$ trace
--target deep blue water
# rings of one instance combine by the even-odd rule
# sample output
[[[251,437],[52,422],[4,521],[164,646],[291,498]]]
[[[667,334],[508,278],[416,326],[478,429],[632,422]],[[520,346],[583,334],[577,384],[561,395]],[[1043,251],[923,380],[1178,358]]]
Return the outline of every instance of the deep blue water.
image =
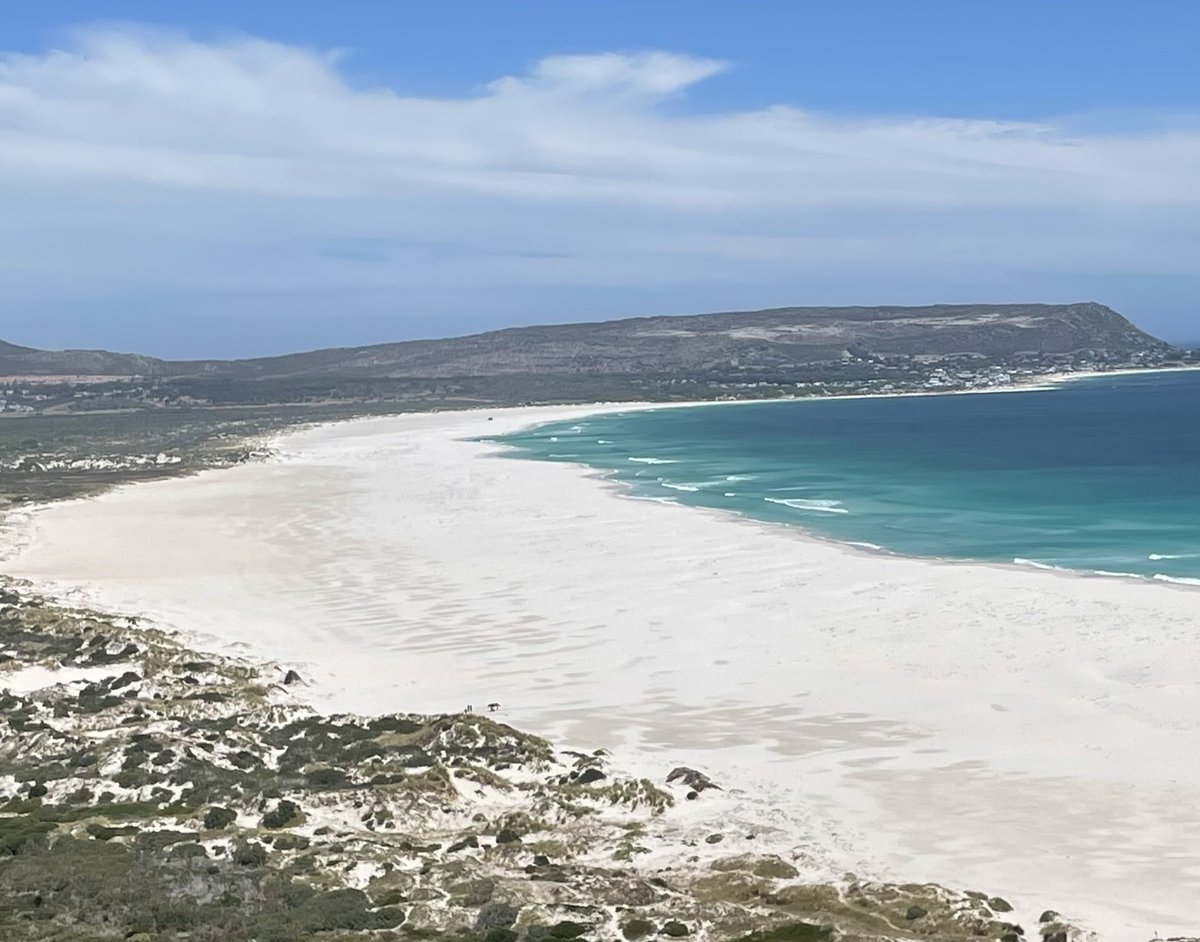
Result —
[[[1076,381],[1052,390],[1017,393],[721,405],[599,415],[582,421],[550,424],[500,439],[523,457],[589,465],[630,486],[629,496],[723,509],[764,520],[792,524],[838,540],[867,544],[909,555],[1023,562],[1081,570],[1200,581],[1200,371],[1105,377]]]

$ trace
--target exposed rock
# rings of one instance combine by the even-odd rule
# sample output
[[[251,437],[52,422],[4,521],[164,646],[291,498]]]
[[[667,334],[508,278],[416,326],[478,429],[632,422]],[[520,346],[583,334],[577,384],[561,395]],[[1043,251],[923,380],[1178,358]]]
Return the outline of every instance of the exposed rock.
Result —
[[[735,857],[724,858],[713,863],[711,869],[724,872],[735,871],[745,871],[763,879],[793,879],[799,876],[799,870],[776,855],[743,854]]]
[[[449,888],[448,892],[451,898],[461,905],[471,907],[482,906],[490,901],[495,891],[495,881],[487,878],[482,878],[454,885]]]
[[[707,789],[716,789],[720,791],[720,787],[713,783],[708,776],[694,769],[680,766],[672,770],[666,778],[667,784],[675,784],[676,782],[689,788],[691,792],[700,793]]]
[[[701,877],[693,881],[690,887],[691,895],[704,902],[745,904],[760,899],[770,891],[765,882],[747,873],[731,872],[733,873],[719,873]]]
[[[655,904],[662,898],[662,894],[649,884],[641,880],[630,880],[628,881],[619,881],[614,884],[611,902],[630,907],[643,907]]]
[[[495,929],[506,929],[511,927],[516,921],[520,911],[515,907],[506,903],[498,902],[489,902],[482,906],[475,924],[475,931],[483,933],[487,933]]]

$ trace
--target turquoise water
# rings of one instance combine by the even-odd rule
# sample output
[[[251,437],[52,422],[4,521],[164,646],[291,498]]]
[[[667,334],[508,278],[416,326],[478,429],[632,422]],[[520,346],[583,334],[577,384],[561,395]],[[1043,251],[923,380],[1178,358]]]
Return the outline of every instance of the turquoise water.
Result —
[[[549,424],[499,439],[527,458],[583,464],[606,471],[629,488],[629,496],[720,509],[768,521],[797,525],[822,536],[910,555],[1011,562],[1097,572],[1200,582],[1200,371],[1105,377],[1076,381],[1052,390],[1018,393],[720,405],[598,415],[581,421]]]

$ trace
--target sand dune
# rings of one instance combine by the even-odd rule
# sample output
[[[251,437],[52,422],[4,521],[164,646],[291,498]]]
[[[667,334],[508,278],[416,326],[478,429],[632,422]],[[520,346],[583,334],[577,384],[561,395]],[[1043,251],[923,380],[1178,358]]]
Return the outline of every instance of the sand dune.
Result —
[[[773,825],[819,869],[940,882],[1007,895],[1027,914],[1048,905],[1089,921],[1105,939],[1139,940],[1200,927],[1200,589],[870,555],[718,513],[630,499],[578,468],[498,457],[499,448],[463,439],[590,411],[556,408],[424,415],[367,420],[292,434],[278,440],[279,460],[118,490],[99,499],[45,507],[8,523],[2,569],[107,608],[143,614],[221,645],[299,665],[314,698],[337,709],[444,711],[499,700],[504,720],[569,744],[610,747],[627,768],[693,764],[735,790],[747,816]]]

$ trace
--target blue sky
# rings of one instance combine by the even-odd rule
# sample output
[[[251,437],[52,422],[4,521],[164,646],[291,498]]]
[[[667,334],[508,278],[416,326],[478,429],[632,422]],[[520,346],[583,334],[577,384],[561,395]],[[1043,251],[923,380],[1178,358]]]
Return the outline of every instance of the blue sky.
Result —
[[[1200,4],[1189,2],[682,2],[137,2],[43,2],[7,8],[0,43],[0,217],[0,338],[40,346],[102,346],[174,356],[247,355],[463,332],[515,324],[798,304],[1101,299],[1168,339],[1200,338]]]

